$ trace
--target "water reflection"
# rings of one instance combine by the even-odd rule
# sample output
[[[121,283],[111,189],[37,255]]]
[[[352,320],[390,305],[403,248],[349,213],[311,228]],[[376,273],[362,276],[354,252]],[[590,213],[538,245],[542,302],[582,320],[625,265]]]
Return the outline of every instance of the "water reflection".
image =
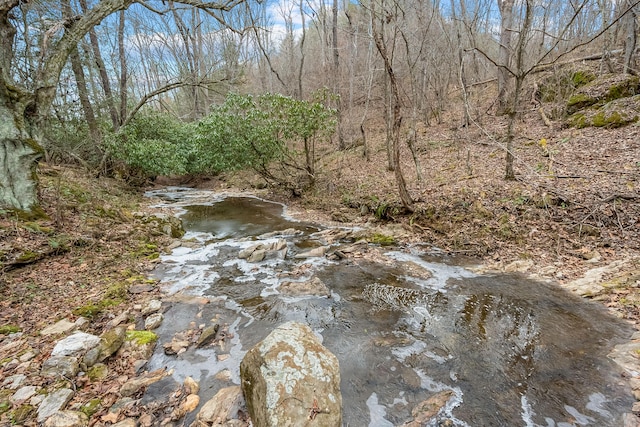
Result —
[[[451,398],[430,426],[443,422],[458,426],[561,426],[570,425],[619,426],[622,415],[633,403],[607,354],[615,343],[630,336],[629,328],[599,307],[574,297],[553,286],[530,281],[514,276],[476,276],[461,267],[437,263],[412,247],[387,253],[384,264],[353,257],[337,262],[321,258],[309,260],[270,259],[254,264],[237,258],[238,252],[259,240],[269,243],[272,231],[296,228],[303,233],[284,233],[291,251],[321,244],[310,234],[318,229],[282,218],[282,206],[251,198],[231,198],[209,206],[187,206],[184,221],[189,231],[186,237],[202,242],[202,246],[179,248],[164,259],[158,274],[174,290],[183,290],[212,297],[212,302],[201,309],[201,319],[217,317],[233,326],[238,340],[226,365],[200,350],[186,352],[179,360],[156,355],[153,364],[176,367],[178,372],[196,371],[195,377],[203,378],[211,395],[225,383],[212,379],[212,374],[239,362],[243,354],[281,322],[295,320],[309,324],[340,361],[345,425],[400,425],[411,418],[411,409],[437,391],[450,390]],[[332,297],[290,297],[279,294],[278,286],[293,276],[302,281],[317,276],[330,288]],[[179,326],[173,319],[184,317],[178,306],[168,312],[160,332],[164,340]],[[406,262],[432,272],[432,278],[414,274]]]

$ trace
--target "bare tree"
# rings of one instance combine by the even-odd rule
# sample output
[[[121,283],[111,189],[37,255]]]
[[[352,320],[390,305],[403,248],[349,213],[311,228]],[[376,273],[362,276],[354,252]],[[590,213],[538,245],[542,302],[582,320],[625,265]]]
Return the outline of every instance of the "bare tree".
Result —
[[[371,2],[371,24],[373,38],[377,49],[385,65],[385,70],[389,80],[389,84],[391,95],[390,104],[392,112],[391,138],[390,138],[392,158],[392,163],[401,202],[404,207],[409,210],[413,210],[413,201],[407,189],[406,182],[403,175],[400,162],[400,134],[402,119],[400,92],[399,84],[394,69],[391,56],[384,39],[382,29],[380,28],[381,22],[391,19],[388,11],[381,7],[381,11],[377,13],[375,2]]]

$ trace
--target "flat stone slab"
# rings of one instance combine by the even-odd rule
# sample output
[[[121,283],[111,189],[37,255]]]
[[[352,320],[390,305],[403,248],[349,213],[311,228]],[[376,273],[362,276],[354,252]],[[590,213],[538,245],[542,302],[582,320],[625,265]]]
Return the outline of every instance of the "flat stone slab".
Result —
[[[77,326],[76,324],[66,319],[62,319],[56,323],[47,327],[40,332],[41,335],[47,336],[52,335],[65,334],[75,329]]]

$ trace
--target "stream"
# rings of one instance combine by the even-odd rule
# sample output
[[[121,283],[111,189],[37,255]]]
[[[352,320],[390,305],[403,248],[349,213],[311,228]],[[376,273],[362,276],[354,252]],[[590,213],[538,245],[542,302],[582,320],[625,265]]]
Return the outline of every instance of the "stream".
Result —
[[[554,285],[531,281],[517,275],[478,275],[465,268],[465,262],[446,257],[433,248],[415,245],[382,248],[375,245],[354,245],[353,229],[337,229],[345,237],[335,242],[327,241],[327,227],[293,220],[283,205],[252,197],[225,196],[212,192],[171,187],[148,193],[158,201],[157,207],[178,210],[187,231],[182,245],[163,257],[154,273],[168,293],[176,295],[159,329],[160,343],[169,342],[175,333],[214,319],[228,326],[230,339],[223,345],[190,349],[177,356],[166,356],[159,344],[146,369],[168,367],[173,375],[149,387],[144,398],[150,400],[169,393],[189,375],[200,382],[201,406],[221,388],[240,383],[239,365],[245,353],[283,322],[293,320],[308,324],[340,361],[344,426],[392,427],[412,419],[411,409],[437,392],[450,389],[451,397],[429,426],[618,426],[635,401],[617,366],[606,357],[615,345],[628,339],[632,332],[627,324],[609,315],[603,307],[579,298]],[[290,296],[281,294],[279,287],[284,281],[305,281],[317,276],[328,288],[331,296]],[[259,243],[269,244],[285,239],[287,252],[272,253],[257,263],[238,258],[239,252]],[[347,257],[294,257],[321,246],[329,246],[327,254],[345,250]],[[187,416],[187,426],[195,418],[196,410]]]

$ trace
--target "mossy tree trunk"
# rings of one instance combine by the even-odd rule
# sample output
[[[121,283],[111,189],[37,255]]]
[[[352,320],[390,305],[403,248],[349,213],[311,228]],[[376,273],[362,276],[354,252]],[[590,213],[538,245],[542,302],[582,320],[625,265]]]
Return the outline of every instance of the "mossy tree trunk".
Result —
[[[27,130],[29,125],[25,119],[25,114],[28,97],[2,81],[0,85],[0,207],[24,210],[30,210],[38,203],[37,192],[36,168],[37,162],[43,151]]]

